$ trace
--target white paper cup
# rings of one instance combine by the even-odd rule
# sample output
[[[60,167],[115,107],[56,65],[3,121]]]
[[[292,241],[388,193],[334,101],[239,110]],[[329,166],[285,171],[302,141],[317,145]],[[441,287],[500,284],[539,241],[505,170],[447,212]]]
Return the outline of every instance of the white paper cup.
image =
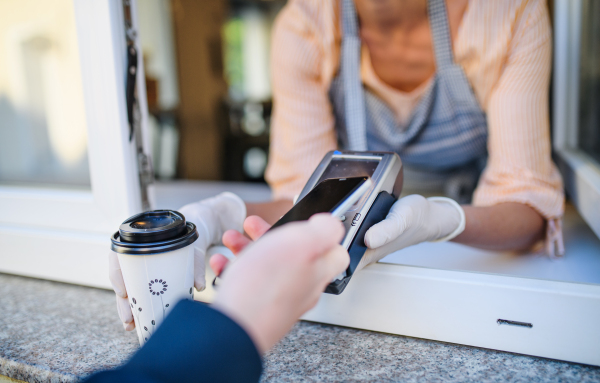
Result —
[[[117,253],[135,323],[139,341],[141,347],[149,339],[177,302],[182,299],[193,299],[194,271],[194,242],[198,236],[195,224],[187,222],[181,213],[169,211],[156,211],[143,213],[130,218],[121,225],[121,229],[112,236],[112,250]]]
[[[194,256],[193,243],[183,248],[169,252],[149,255],[142,255],[118,254],[119,261],[128,295],[129,303],[133,314],[140,345],[144,344],[156,330],[176,303],[182,299],[193,299],[194,271]]]

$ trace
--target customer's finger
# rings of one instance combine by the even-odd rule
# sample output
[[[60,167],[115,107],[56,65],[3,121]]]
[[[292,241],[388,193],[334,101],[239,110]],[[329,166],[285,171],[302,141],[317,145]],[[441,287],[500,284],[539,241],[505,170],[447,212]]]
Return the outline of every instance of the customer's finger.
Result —
[[[340,242],[344,232],[343,226],[341,222],[327,213],[313,216],[309,221],[292,222],[279,227],[265,235],[263,239],[256,241],[253,245],[248,247],[248,249],[254,249],[252,254],[277,254],[278,257],[284,256],[291,257],[304,257],[315,258],[327,251]]]
[[[126,331],[131,331],[135,329],[135,322],[133,320],[129,323],[123,323],[123,326]]]
[[[314,253],[317,256],[330,249],[341,241],[344,234],[344,228],[340,220],[327,213],[313,215],[309,220],[309,229],[306,233],[306,238],[301,238],[301,240],[312,241]]]
[[[229,261],[227,257],[222,254],[217,253],[212,256],[209,261],[211,268],[216,276],[218,276],[222,273]]]
[[[236,255],[252,242],[251,240],[246,237],[241,233],[235,230],[227,230],[223,235],[222,239],[223,245],[227,247],[235,255]]]
[[[350,259],[348,252],[342,245],[337,245],[322,255],[318,262],[319,262],[318,268],[322,274],[324,283],[328,283],[337,275],[347,269]]]
[[[256,240],[262,236],[266,232],[270,229],[271,225],[258,216],[248,216],[244,222],[244,228],[245,232],[249,235],[252,240]]]
[[[117,253],[110,251],[108,256],[109,266],[109,278],[114,291],[119,297],[126,298],[127,294],[119,262]]]

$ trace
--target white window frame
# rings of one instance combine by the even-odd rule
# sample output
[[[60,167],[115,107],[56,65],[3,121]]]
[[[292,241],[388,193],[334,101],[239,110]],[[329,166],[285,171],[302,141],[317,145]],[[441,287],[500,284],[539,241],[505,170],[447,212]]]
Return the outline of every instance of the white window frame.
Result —
[[[110,247],[109,237],[124,219],[142,210],[141,194],[138,171],[136,144],[130,141],[125,97],[126,47],[122,0],[73,0],[76,23],[86,120],[91,186],[90,191],[35,187],[0,186],[0,272],[5,272],[99,287],[110,287],[107,270],[107,254]],[[142,57],[139,53],[137,80],[143,130],[146,126],[145,86]],[[132,16],[135,24],[135,1],[132,0]]]
[[[303,316],[304,320],[480,347],[600,366],[600,329],[597,319],[600,315],[600,284],[585,278],[586,271],[598,269],[596,258],[600,244],[573,210],[567,207],[564,226],[567,255],[558,261],[535,254],[500,253],[476,249],[453,243],[422,243],[389,255],[377,263],[366,267],[354,276],[341,295],[322,294],[317,305]],[[581,0],[556,0],[556,31],[554,109],[555,147],[567,187],[582,215],[598,235],[599,173],[594,161],[576,148],[576,117],[577,110],[578,54],[579,36],[577,32],[581,10]],[[207,265],[207,289],[195,295],[197,300],[212,301],[215,292],[209,282],[215,277]]]
[[[600,238],[600,165],[587,154],[578,148],[579,72],[581,33],[582,0],[556,0],[554,10],[554,62],[553,93],[552,97],[553,107],[552,119],[553,123],[553,145],[557,163],[563,176],[566,191],[581,215]]]

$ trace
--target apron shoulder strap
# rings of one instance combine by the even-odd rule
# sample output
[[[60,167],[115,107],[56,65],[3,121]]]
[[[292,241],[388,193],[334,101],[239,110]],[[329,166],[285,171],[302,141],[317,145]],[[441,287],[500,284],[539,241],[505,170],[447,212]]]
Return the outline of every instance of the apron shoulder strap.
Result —
[[[345,120],[348,142],[348,150],[367,151],[366,113],[365,98],[360,72],[361,46],[356,9],[353,0],[341,0],[343,37],[342,41],[340,67],[340,75],[344,85],[345,115]],[[429,21],[431,27],[436,63],[438,70],[452,66],[454,62],[446,8],[444,0],[428,0]]]
[[[342,19],[343,35],[341,51],[340,69],[340,73],[344,86],[345,110],[345,119],[348,142],[348,149],[358,151],[367,151],[366,116],[364,92],[360,75],[360,62],[361,42],[358,33],[358,24],[356,12],[353,0],[342,0]]]
[[[442,69],[453,65],[454,61],[452,49],[452,44],[446,9],[445,0],[428,0],[428,8],[430,25],[434,47],[437,69]]]

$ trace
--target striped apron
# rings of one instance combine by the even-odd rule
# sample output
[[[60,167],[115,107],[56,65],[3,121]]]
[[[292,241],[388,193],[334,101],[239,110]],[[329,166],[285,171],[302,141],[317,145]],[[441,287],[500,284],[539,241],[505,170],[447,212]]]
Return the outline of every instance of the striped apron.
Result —
[[[343,33],[340,66],[339,72],[332,82],[329,94],[333,106],[339,143],[342,148],[350,150],[394,151],[400,155],[405,169],[405,188],[440,190],[450,197],[462,203],[469,202],[480,174],[485,165],[487,153],[487,127],[486,116],[480,107],[461,67],[454,62],[446,9],[444,0],[427,0],[436,64],[436,72],[429,88],[422,97],[405,127],[399,126],[389,106],[363,86],[360,74],[361,45],[355,8],[353,0],[342,0],[342,21]]]

